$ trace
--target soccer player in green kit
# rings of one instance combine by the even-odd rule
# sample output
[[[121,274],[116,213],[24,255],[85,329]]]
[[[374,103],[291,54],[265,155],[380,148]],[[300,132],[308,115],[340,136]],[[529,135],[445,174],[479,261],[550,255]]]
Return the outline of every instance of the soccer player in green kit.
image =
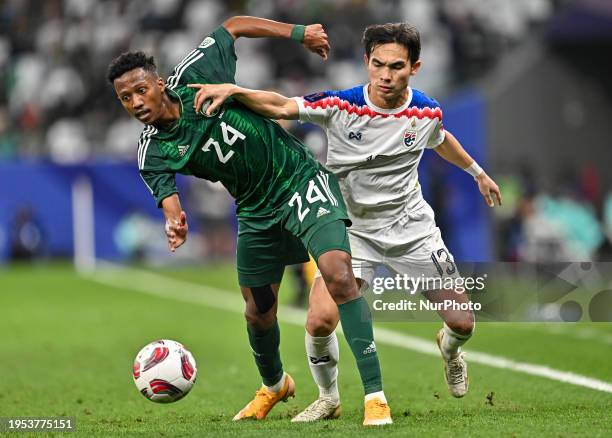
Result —
[[[346,338],[356,359],[366,396],[364,425],[391,424],[391,414],[383,392],[379,363],[373,338],[371,314],[353,275],[346,226],[349,221],[336,178],[320,165],[304,145],[275,122],[260,116],[235,101],[229,101],[214,115],[194,111],[194,98],[197,90],[189,86],[193,83],[234,83],[236,60],[233,41],[239,37],[284,37],[301,41],[306,48],[326,58],[330,47],[321,25],[293,25],[252,17],[232,17],[207,37],[177,65],[165,83],[158,75],[153,58],[141,52],[124,53],[110,63],[107,76],[127,112],[146,125],[139,140],[138,159],[140,174],[165,216],[169,249],[174,252],[185,240],[188,230],[186,214],[182,209],[175,183],[175,174],[179,173],[221,182],[236,199],[239,226],[237,248],[237,269],[241,291],[245,301],[248,337],[263,384],[253,399],[233,419],[264,419],[275,404],[294,395],[295,387],[293,380],[283,369],[279,351],[280,333],[276,317],[278,288],[286,265],[305,262],[309,251],[314,258],[330,293],[337,305]]]

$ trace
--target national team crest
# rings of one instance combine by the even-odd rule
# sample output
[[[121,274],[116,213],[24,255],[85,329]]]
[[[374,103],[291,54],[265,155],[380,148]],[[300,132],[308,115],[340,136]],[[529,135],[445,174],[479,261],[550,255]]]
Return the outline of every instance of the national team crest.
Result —
[[[404,142],[405,146],[410,147],[414,144],[417,138],[417,131],[413,129],[407,129],[404,134]]]

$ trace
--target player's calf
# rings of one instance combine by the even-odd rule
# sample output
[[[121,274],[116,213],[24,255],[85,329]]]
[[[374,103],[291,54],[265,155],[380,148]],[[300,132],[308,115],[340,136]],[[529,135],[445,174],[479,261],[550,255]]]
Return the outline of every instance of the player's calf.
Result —
[[[339,350],[338,340],[334,331],[339,321],[338,308],[326,288],[323,279],[318,275],[313,284],[309,298],[309,306],[306,327],[305,343],[308,363],[313,378],[319,389],[319,398],[312,403],[305,409],[292,419],[293,422],[309,422],[332,418],[337,418],[340,414],[340,397],[337,385]]]
[[[260,287],[240,287],[246,304],[245,313],[248,337],[254,359],[263,382],[263,386],[258,390],[254,399],[234,418],[239,419],[254,417],[258,419],[264,418],[268,411],[279,401],[293,395],[294,391],[293,380],[284,372],[279,350],[280,342],[280,330],[276,316],[277,305],[276,298],[279,287],[279,283]]]
[[[464,353],[460,351],[458,346],[456,346],[458,334],[454,332],[445,324],[444,328],[439,331],[436,338],[444,363],[444,370],[445,380],[451,394],[457,398],[463,397],[467,393],[469,386],[469,380],[467,366],[464,357]],[[461,341],[463,344],[467,339]]]
[[[444,335],[441,341],[440,348],[443,355],[447,358],[451,358],[456,356],[461,352],[461,348],[471,337],[475,328],[474,316],[472,312],[461,312],[463,313],[452,318],[444,318],[444,325],[441,331]]]
[[[339,314],[345,336],[355,357],[366,397],[364,425],[379,425],[391,423],[391,415],[382,390],[382,380],[379,361],[373,334],[371,313],[368,304],[359,292],[356,281],[353,275],[349,256],[337,259],[328,264],[319,262],[319,267],[327,287],[338,306]],[[333,295],[332,289],[343,283],[350,289],[349,293]],[[338,270],[334,272],[329,271],[330,266],[334,266]]]
[[[456,309],[453,307],[449,308],[439,308],[438,313],[444,323],[444,337],[440,347],[442,354],[447,358],[455,356],[460,353],[460,347],[468,341],[472,335],[475,324],[474,312]],[[464,293],[458,293],[451,289],[446,290],[428,291],[423,294],[430,302],[439,303],[450,300],[459,304],[469,303],[469,296]]]
[[[326,225],[318,230],[311,239],[309,247],[323,249],[318,251],[312,251],[315,256],[320,271],[329,292],[334,301],[338,306],[338,311],[346,339],[356,360],[366,397],[375,396],[379,399],[384,399],[380,366],[373,334],[371,313],[367,303],[360,293],[358,285],[353,273],[347,232],[344,222],[336,221]],[[366,402],[366,412],[369,406]],[[378,413],[377,409],[371,412]]]

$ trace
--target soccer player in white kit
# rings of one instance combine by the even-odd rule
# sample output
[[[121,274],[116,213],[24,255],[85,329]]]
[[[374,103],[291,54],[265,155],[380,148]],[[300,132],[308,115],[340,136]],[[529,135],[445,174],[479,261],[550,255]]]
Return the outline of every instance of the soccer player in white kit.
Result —
[[[409,86],[409,80],[420,68],[420,39],[417,30],[404,23],[367,26],[363,38],[365,49],[364,59],[370,83],[341,91],[326,91],[301,97],[290,98],[271,92],[245,89],[231,84],[203,86],[199,92],[199,103],[212,99],[207,111],[213,112],[226,98],[232,96],[262,115],[276,119],[296,119],[317,124],[325,130],[328,138],[327,167],[338,176],[352,224],[349,233],[355,276],[365,285],[371,284],[375,266],[383,264],[394,272],[415,277],[458,276],[452,256],[446,247],[435,223],[433,210],[423,198],[418,180],[417,167],[424,150],[433,149],[443,158],[472,175],[488,206],[502,203],[498,186],[468,154],[454,136],[443,128],[441,107],[436,100]],[[337,417],[340,413],[340,400],[337,383],[338,342],[334,331],[339,319],[336,307],[318,273],[311,289],[306,327],[306,348],[312,375],[320,390],[320,397],[291,421],[312,421]],[[452,310],[439,310],[444,323],[436,337],[444,363],[445,378],[451,394],[456,397],[463,397],[468,389],[467,367],[460,347],[471,337],[474,327],[474,317],[472,311]],[[462,304],[469,300],[466,295],[449,290],[438,291],[422,289],[423,294],[431,301],[439,302],[449,298]]]

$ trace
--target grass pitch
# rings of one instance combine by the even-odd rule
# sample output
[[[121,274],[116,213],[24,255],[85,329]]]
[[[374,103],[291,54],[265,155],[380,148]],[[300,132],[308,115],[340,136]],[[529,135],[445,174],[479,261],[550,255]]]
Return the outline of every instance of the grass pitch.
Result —
[[[75,416],[77,436],[161,435],[166,436],[341,436],[352,435],[389,436],[608,436],[612,428],[612,394],[470,362],[469,349],[580,374],[612,382],[612,324],[578,324],[558,326],[539,324],[480,324],[466,349],[470,372],[470,393],[459,401],[448,395],[443,376],[440,358],[397,347],[378,344],[386,393],[392,408],[395,425],[374,429],[362,428],[362,390],[351,353],[341,335],[340,387],[344,414],[340,419],[312,424],[291,424],[289,418],[312,401],[317,394],[305,358],[302,326],[281,322],[281,350],[285,369],[296,379],[297,397],[276,407],[264,422],[232,423],[231,418],[252,397],[260,382],[248,345],[244,320],[240,312],[137,292],[129,275],[117,286],[110,286],[76,275],[68,265],[20,266],[0,269],[0,332],[1,336],[0,373],[4,388],[0,393],[0,416]],[[148,342],[164,337],[184,343],[197,358],[198,381],[188,397],[170,406],[154,404],[140,395],[132,382],[131,365],[136,352]],[[232,264],[158,273],[169,278],[226,290],[229,298],[236,299],[237,286]],[[440,323],[388,324],[383,327],[433,341]],[[289,281],[281,292],[281,303],[292,294]]]

